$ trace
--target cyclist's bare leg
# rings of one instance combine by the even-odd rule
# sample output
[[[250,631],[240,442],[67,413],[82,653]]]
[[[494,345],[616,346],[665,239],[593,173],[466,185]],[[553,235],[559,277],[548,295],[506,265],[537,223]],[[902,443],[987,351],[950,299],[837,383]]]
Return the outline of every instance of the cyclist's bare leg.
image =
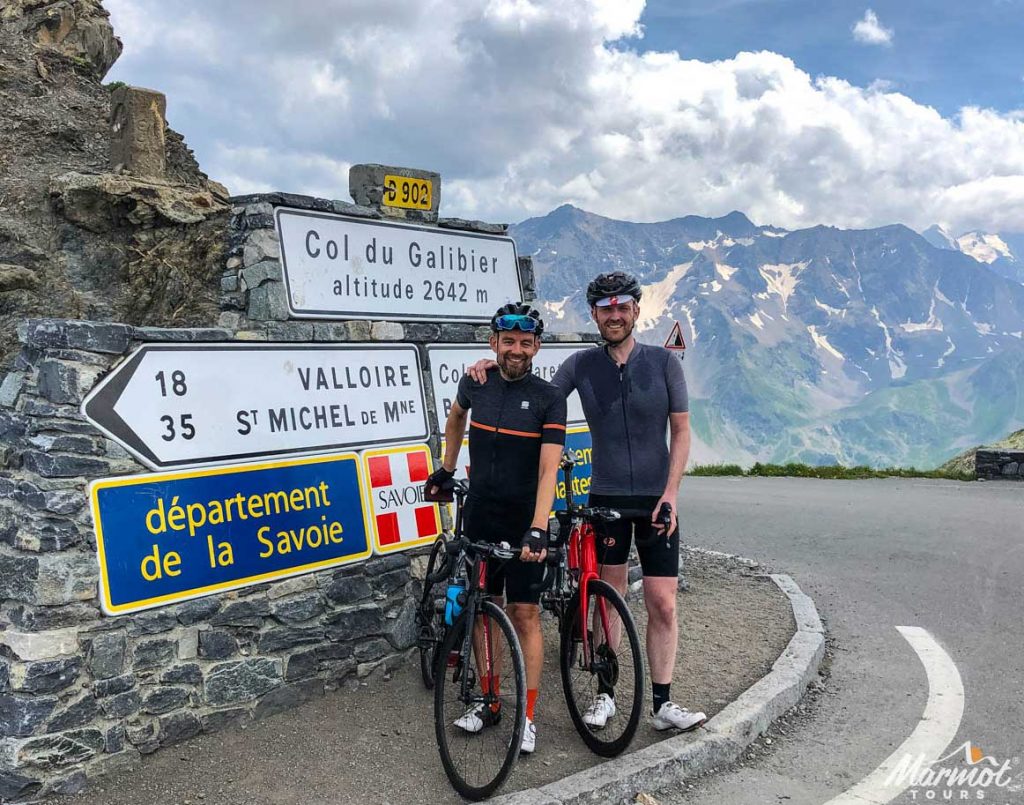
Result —
[[[601,578],[610,584],[625,598],[628,579],[628,564],[620,564],[616,565],[603,565],[600,570]],[[615,613],[611,610],[607,613],[609,620],[609,625],[611,633],[608,643],[611,648],[617,649],[621,636],[621,623]],[[595,642],[599,645],[601,641],[602,629],[599,609],[594,609],[592,626]]]
[[[643,580],[645,603],[648,615],[646,642],[652,684],[671,684],[676,659],[678,636],[676,598],[678,582],[676,577],[645,576]]]
[[[540,618],[540,609],[539,605],[527,603],[513,603],[509,604],[506,610],[513,624],[521,645],[525,662],[527,686],[527,690],[535,690],[539,688],[543,665],[543,642]]]

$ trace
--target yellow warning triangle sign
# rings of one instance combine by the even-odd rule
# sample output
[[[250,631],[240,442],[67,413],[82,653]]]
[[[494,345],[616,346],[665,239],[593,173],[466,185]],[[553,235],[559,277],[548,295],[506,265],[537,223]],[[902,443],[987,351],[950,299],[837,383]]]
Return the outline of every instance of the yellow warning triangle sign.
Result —
[[[667,340],[664,345],[665,348],[672,350],[685,350],[686,346],[682,336],[680,324],[677,320]]]

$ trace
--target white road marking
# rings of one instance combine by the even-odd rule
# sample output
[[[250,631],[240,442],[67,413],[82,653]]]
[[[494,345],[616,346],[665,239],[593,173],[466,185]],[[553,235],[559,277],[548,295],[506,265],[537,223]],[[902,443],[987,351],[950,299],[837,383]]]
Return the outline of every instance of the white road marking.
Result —
[[[850,789],[823,805],[885,805],[909,787],[909,781],[887,785],[887,778],[900,761],[909,756],[919,756],[930,762],[938,759],[957,734],[964,710],[964,691],[961,678],[953,661],[932,636],[923,628],[898,626],[898,630],[916,652],[926,672],[929,689],[928,699],[921,720],[908,738],[870,774]]]

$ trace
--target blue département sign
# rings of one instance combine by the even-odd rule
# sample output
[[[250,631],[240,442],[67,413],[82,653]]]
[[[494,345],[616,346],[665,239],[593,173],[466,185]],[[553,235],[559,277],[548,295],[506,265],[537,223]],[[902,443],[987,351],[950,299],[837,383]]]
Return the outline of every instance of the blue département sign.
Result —
[[[101,605],[106,614],[122,614],[364,559],[372,553],[371,529],[365,513],[370,512],[356,454],[349,453],[260,464],[103,479],[90,484],[91,505],[96,531],[101,580]]]
[[[573,454],[576,463],[573,469],[571,489],[574,505],[586,505],[589,496],[592,472],[592,443],[590,429],[585,426],[569,427],[566,436],[565,449]],[[553,509],[557,511],[564,511],[566,507],[566,488],[564,474],[560,472],[556,486],[556,494]]]

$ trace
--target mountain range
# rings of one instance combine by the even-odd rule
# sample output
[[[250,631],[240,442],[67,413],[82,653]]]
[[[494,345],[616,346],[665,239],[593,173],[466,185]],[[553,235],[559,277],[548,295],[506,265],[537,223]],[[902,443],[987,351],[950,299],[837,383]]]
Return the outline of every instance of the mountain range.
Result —
[[[521,254],[533,255],[539,297],[551,331],[593,330],[583,290],[598,272],[622,268],[640,277],[644,291],[637,331],[641,341],[663,344],[677,320],[687,346],[685,365],[691,398],[694,463],[755,461],[936,466],[967,447],[996,439],[1024,424],[1024,237],[968,232],[956,239],[937,226],[920,234],[900,224],[856,231],[823,226],[793,231],[755,224],[738,211],[717,219],[691,216],[655,223],[621,222],[566,205],[510,228]]]

